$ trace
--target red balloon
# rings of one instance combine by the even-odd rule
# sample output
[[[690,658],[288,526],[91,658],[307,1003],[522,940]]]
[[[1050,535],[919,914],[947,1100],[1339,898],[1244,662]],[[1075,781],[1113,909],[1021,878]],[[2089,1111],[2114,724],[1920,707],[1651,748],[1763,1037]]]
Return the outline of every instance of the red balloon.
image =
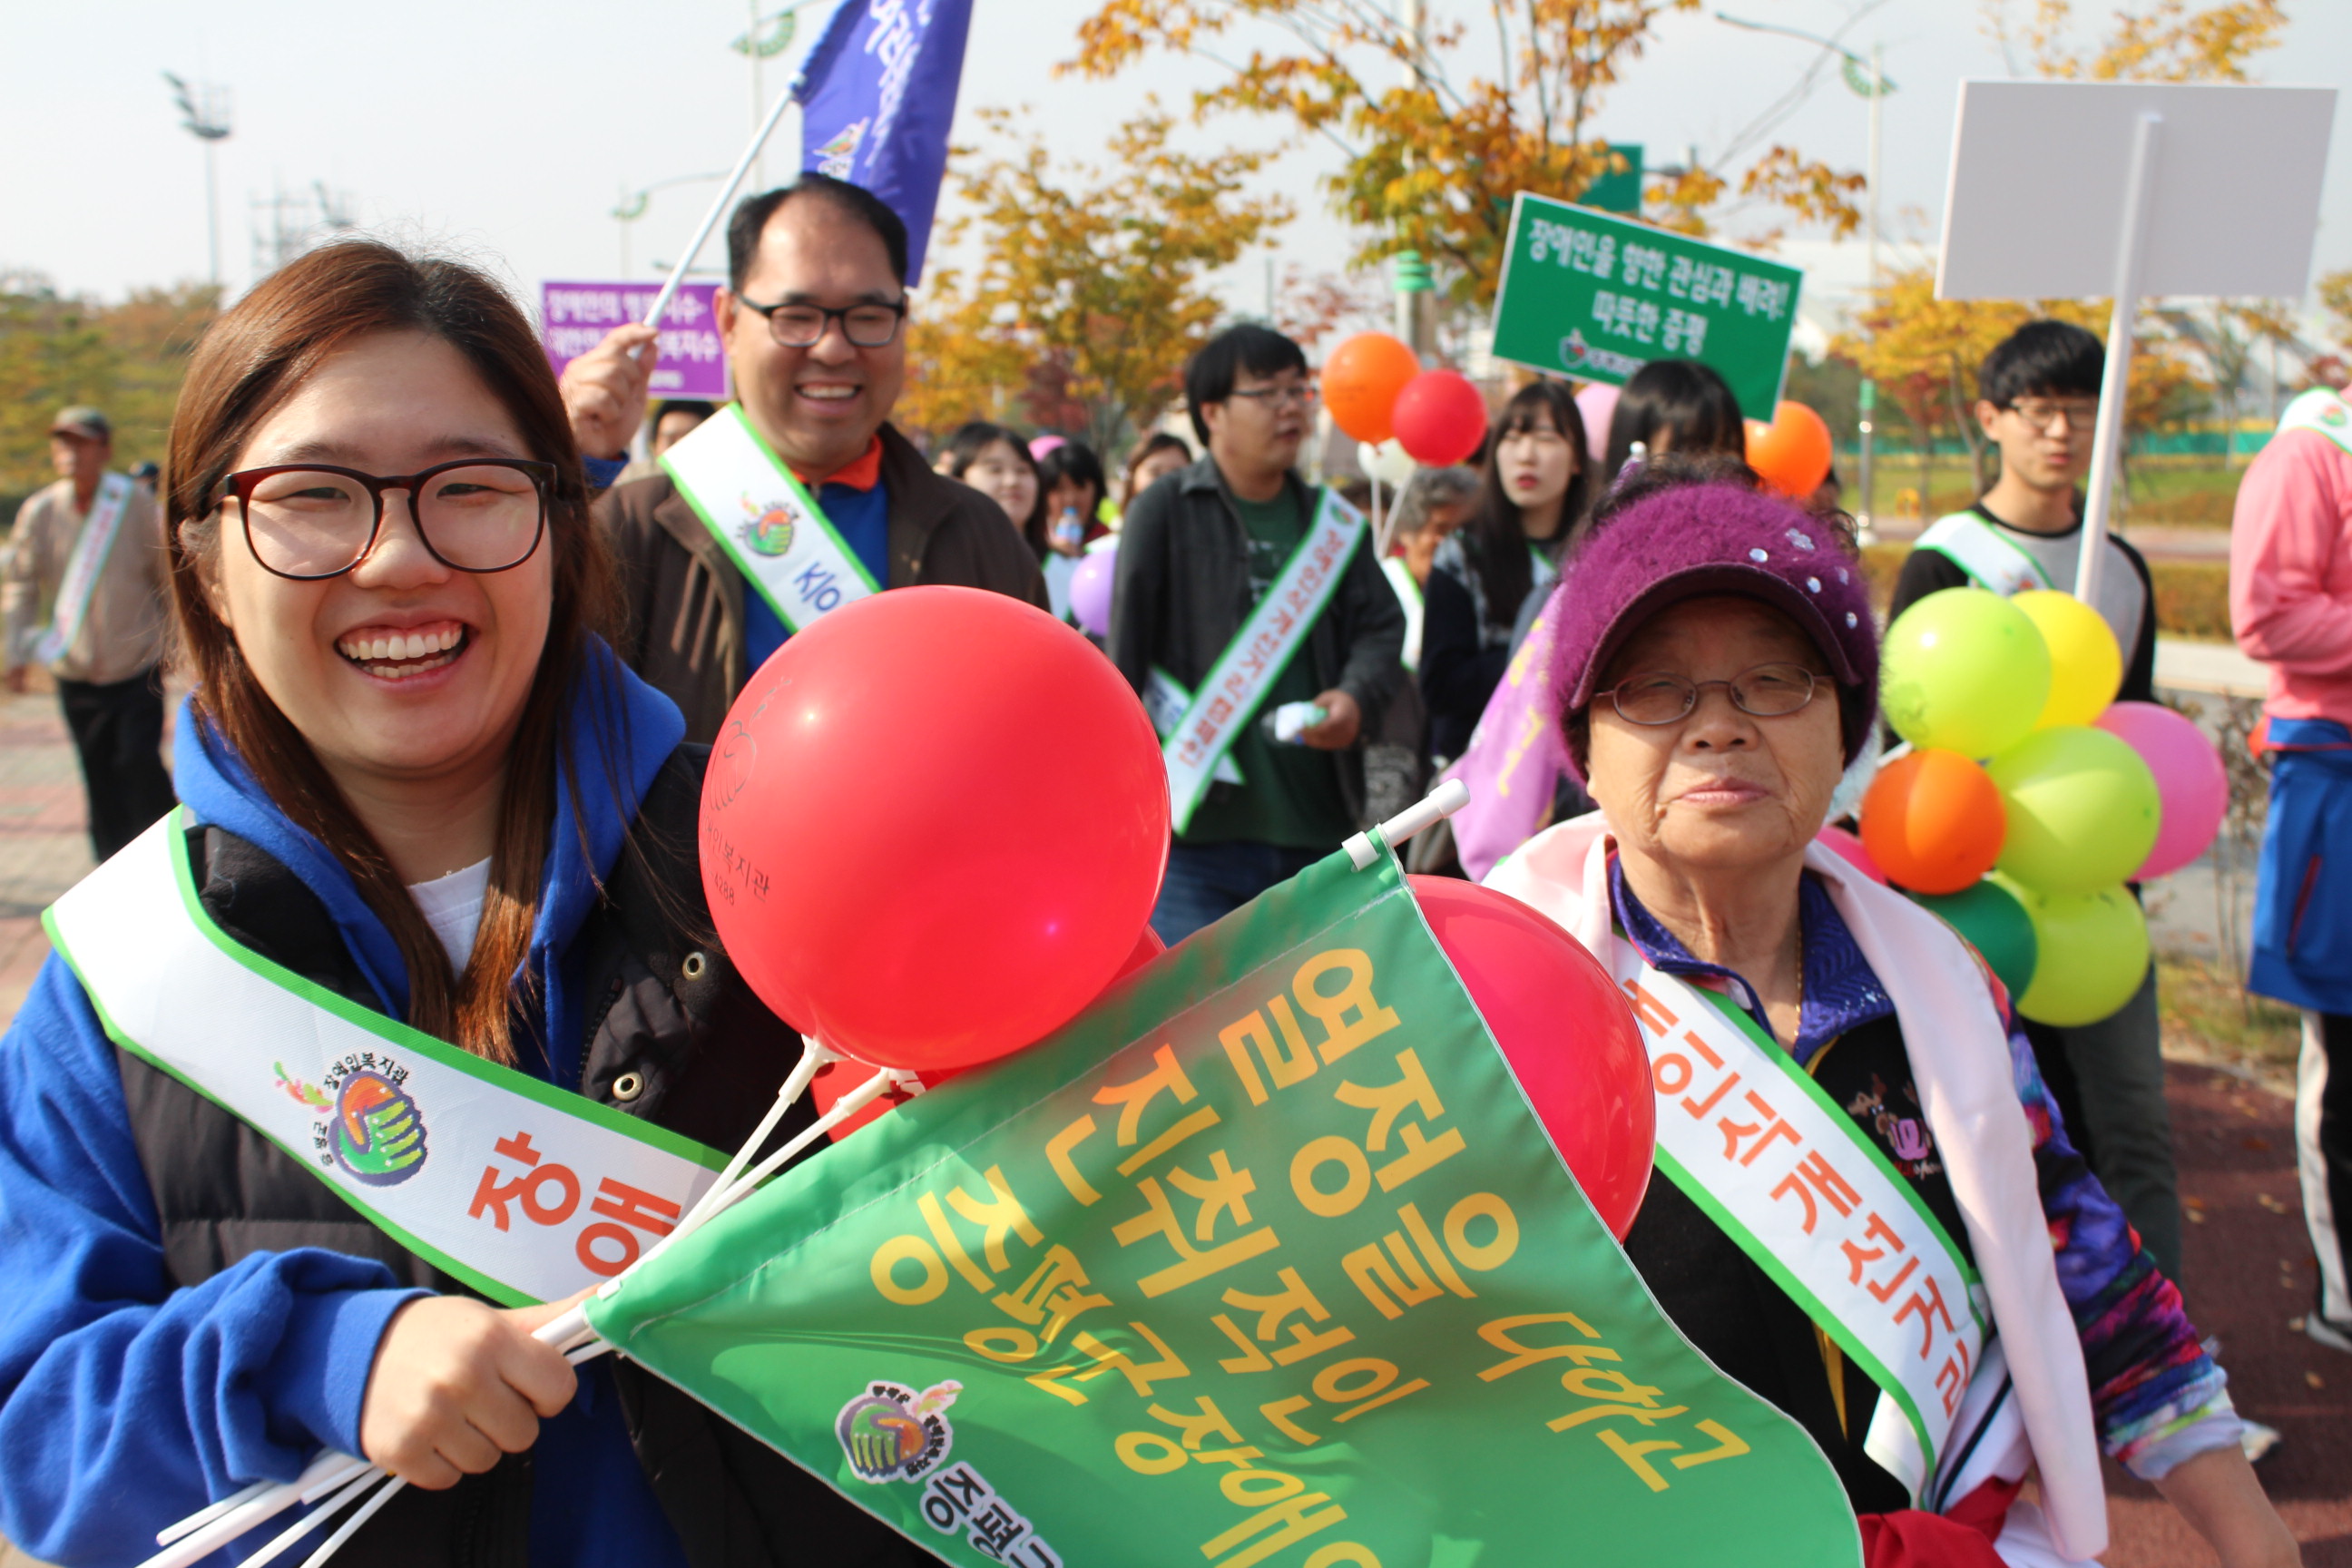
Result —
[[[877,595],[834,611],[794,637],[752,677],[729,714],[709,763],[701,809],[701,870],[717,931],[740,973],[769,1006],[801,1030],[866,1063],[922,1070],[974,1065],[1034,1042],[1075,1016],[1127,963],[1156,899],[1169,840],[1170,804],[1158,741],[1132,689],[1083,637],[1045,613],[1007,596],[968,588],[929,585]],[[1043,833],[1021,831],[1051,802],[1080,802]]]
[[[1655,1138],[1654,1097],[1646,1049],[1628,1003],[1604,969],[1564,929],[1508,894],[1454,879],[1411,875],[1406,879],[1424,916],[1494,1036],[1553,1143],[1612,1235],[1622,1242],[1639,1209],[1650,1178]]]
[[[1465,377],[1451,370],[1430,370],[1412,377],[1397,395],[1391,416],[1394,435],[1408,454],[1423,464],[1443,467],[1463,462],[1476,450],[1486,433],[1487,413],[1483,394]]]

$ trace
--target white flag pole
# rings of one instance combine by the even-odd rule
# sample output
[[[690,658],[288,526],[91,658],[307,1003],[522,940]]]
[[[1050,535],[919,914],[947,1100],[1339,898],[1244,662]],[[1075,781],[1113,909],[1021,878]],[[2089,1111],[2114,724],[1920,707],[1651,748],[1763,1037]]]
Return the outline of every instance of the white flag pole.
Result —
[[[2116,261],[2113,308],[2105,353],[2074,593],[2077,599],[2094,607],[2104,556],[2113,495],[2119,471],[2136,307],[2142,277],[2148,213],[2155,182],[2162,117],[2154,111],[2143,111],[2136,127]]]
[[[794,98],[793,92],[782,93],[734,165],[644,319],[644,325],[657,326],[661,317],[749,170]]]

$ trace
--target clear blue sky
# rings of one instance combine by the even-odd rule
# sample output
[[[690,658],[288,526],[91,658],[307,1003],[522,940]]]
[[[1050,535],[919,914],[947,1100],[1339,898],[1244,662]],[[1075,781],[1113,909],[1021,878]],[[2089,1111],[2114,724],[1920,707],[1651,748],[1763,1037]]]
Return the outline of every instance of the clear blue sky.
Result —
[[[203,155],[178,126],[161,70],[221,81],[233,90],[236,132],[220,152],[224,271],[233,289],[251,280],[254,199],[320,183],[353,196],[362,224],[492,259],[528,291],[544,278],[611,276],[618,262],[617,226],[608,215],[622,189],[727,165],[749,130],[749,68],[725,47],[747,18],[730,0],[583,0],[560,6],[430,0],[367,7],[266,0],[124,0],[12,8],[0,73],[0,269],[34,269],[64,289],[115,297],[129,287],[202,278],[205,268]],[[1969,0],[1887,0],[1847,36],[1858,47],[1883,40],[1896,94],[1886,102],[1885,209],[1890,232],[1932,247],[1958,80],[2008,73]],[[1660,39],[1603,109],[1602,129],[1664,159],[1691,142],[1710,153],[1779,96],[1809,60],[1805,46],[1734,30],[1713,19],[1713,8],[1668,19]],[[1052,79],[1046,68],[1068,54],[1086,0],[978,0],[958,131],[969,140],[972,109],[1032,103],[1057,150],[1084,158],[1145,88],[1179,102],[1209,68],[1160,61],[1109,86]],[[2352,74],[2352,7],[2335,0],[2292,0],[2289,44],[2260,62],[2265,80],[2339,86]],[[1312,145],[1289,156],[1271,182],[1294,195],[1302,216],[1281,237],[1283,258],[1316,270],[1338,266],[1351,238],[1325,211],[1314,183],[1330,159]],[[1777,134],[1814,154],[1859,168],[1864,151],[1865,104],[1830,76]],[[2318,269],[2352,265],[2352,104],[2338,112],[2317,259]],[[676,255],[710,187],[688,187],[658,195],[633,236],[633,275]],[[1813,272],[1812,297],[1824,302],[1860,274],[1860,248],[1796,237],[1783,254]],[[1732,12],[1828,32],[1849,14],[1852,0],[1726,0]],[[1255,303],[1264,261],[1250,260],[1231,282],[1236,299]],[[1429,0],[1434,17],[1484,16],[1473,0]],[[1265,137],[1227,121],[1200,135]],[[2112,0],[2084,0],[2078,11],[2102,20]],[[770,157],[772,174],[789,166],[788,145]],[[770,90],[789,73],[772,61]]]

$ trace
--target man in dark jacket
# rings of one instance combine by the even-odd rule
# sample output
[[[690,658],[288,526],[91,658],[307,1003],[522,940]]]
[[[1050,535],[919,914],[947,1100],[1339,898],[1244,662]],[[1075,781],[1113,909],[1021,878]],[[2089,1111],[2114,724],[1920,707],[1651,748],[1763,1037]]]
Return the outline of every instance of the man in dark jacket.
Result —
[[[885,589],[939,583],[999,591],[1045,608],[1048,596],[1034,556],[997,505],[974,489],[932,472],[919,452],[887,421],[905,380],[907,232],[898,216],[867,191],[819,174],[804,174],[792,185],[745,200],[729,224],[730,284],[713,301],[744,416],[770,450],[798,477],[873,582]],[[690,741],[710,741],[744,680],[786,639],[786,627],[666,474],[616,487],[596,507],[619,555],[629,616],[620,652],[633,668],[682,708]],[[656,334],[643,327],[622,327],[564,372],[565,398],[593,479],[609,483],[643,415],[649,363],[634,356]]]
[[[1212,340],[1187,366],[1185,388],[1194,426],[1210,456],[1151,486],[1129,510],[1118,554],[1108,651],[1124,676],[1150,700],[1157,672],[1186,695],[1197,691],[1316,524],[1319,496],[1293,471],[1315,397],[1303,353],[1292,341],[1261,326],[1238,326]],[[1404,616],[1365,539],[1359,539],[1318,617],[1291,641],[1289,660],[1234,730],[1222,782],[1213,784],[1178,831],[1152,925],[1171,944],[1334,849],[1360,826],[1363,801],[1362,743],[1401,681]],[[1288,742],[1268,734],[1262,721],[1286,705],[1309,701],[1324,714]]]

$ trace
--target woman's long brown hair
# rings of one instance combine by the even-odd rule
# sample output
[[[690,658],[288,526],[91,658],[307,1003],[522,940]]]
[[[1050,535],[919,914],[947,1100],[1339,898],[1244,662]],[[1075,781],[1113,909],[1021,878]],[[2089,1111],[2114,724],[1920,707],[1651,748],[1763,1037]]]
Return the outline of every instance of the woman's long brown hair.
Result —
[[[610,552],[589,518],[586,484],[557,384],[527,318],[491,278],[458,261],[414,258],[375,241],[347,241],[314,250],[267,278],[210,329],[194,353],[171,430],[166,466],[171,583],[182,647],[198,682],[193,700],[197,717],[224,738],[278,807],[331,850],[395,941],[407,971],[409,1024],[491,1060],[513,1063],[518,977],[527,955],[553,826],[566,694],[587,666],[591,637],[611,625],[614,576]],[[257,426],[337,351],[373,332],[425,331],[457,348],[514,420],[531,457],[555,464],[545,547],[552,552],[552,598],[547,637],[514,738],[478,934],[463,974],[452,977],[445,951],[405,887],[300,732],[261,687],[206,592],[220,565],[223,481]]]

